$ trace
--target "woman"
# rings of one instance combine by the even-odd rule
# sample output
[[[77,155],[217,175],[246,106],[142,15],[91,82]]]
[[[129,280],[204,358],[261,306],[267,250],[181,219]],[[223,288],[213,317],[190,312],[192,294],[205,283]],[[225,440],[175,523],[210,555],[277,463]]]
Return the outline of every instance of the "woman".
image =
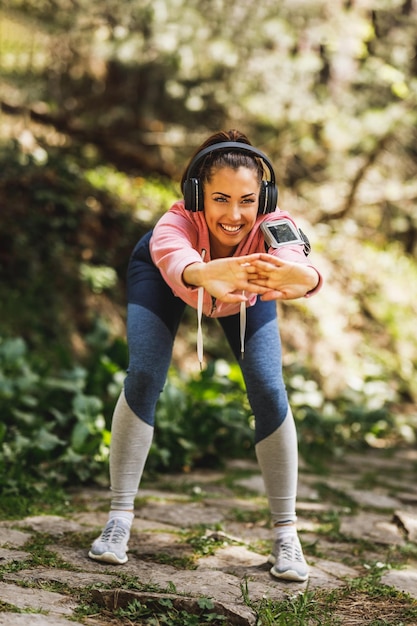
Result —
[[[281,349],[275,301],[309,296],[321,286],[321,274],[307,261],[308,241],[297,229],[291,217],[276,207],[278,193],[272,165],[264,154],[252,146],[246,136],[238,130],[215,133],[198,149],[185,171],[182,180],[184,199],[175,203],[150,232],[140,240],[133,251],[128,270],[128,300],[127,333],[130,356],[127,376],[113,416],[110,458],[110,474],[112,497],[108,523],[88,554],[94,560],[121,564],[127,561],[127,545],[134,514],[134,503],[153,436],[155,406],[165,382],[171,360],[173,344],[182,315],[187,304],[208,316],[217,317],[243,372],[248,396],[255,418],[255,449],[264,480],[274,527],[274,546],[270,558],[272,576],[288,580],[303,581],[308,578],[308,571],[296,530],[297,442],[295,427],[282,376]],[[273,247],[267,246],[261,225],[277,220],[298,234],[294,241]],[[202,360],[201,326],[199,324],[198,353]]]

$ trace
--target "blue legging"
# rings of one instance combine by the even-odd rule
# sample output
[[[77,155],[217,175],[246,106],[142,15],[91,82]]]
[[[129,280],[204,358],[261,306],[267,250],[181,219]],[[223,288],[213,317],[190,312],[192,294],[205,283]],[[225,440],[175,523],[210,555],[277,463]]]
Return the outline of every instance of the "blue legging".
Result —
[[[156,403],[165,383],[172,356],[173,343],[186,305],[181,299],[175,296],[152,261],[149,251],[150,232],[140,240],[133,251],[128,270],[128,307],[127,332],[129,351],[129,364],[125,385],[126,400],[136,415],[153,427]],[[246,386],[249,401],[255,417],[255,444],[269,436],[283,423],[288,411],[288,400],[282,374],[281,343],[278,328],[275,302],[262,302],[259,298],[255,305],[247,309],[247,317],[244,360],[240,358],[239,314],[217,318],[241,367]]]

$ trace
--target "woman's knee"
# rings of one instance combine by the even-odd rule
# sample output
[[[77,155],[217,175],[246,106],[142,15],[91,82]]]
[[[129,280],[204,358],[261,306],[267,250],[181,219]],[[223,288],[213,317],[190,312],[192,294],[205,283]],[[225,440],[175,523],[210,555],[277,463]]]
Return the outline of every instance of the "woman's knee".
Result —
[[[130,366],[124,382],[124,390],[127,403],[133,412],[142,420],[152,426],[154,425],[156,404],[163,389],[166,377],[160,373],[133,366]]]

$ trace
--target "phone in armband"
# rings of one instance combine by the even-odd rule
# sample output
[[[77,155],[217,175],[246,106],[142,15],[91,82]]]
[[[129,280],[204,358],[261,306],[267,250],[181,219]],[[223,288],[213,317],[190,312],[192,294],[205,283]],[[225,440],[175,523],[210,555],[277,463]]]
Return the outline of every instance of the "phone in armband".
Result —
[[[307,236],[300,230],[287,218],[278,220],[264,221],[260,226],[261,229],[264,235],[265,241],[269,247],[278,248],[287,245],[302,245],[306,256],[310,253],[311,247]]]

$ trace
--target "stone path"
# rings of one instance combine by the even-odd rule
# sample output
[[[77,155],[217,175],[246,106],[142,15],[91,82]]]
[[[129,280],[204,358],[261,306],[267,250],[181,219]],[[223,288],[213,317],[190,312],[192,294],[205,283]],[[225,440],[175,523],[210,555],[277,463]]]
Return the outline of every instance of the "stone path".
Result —
[[[417,451],[399,451],[389,459],[381,450],[361,455],[353,455],[331,464],[325,474],[314,474],[306,467],[301,467],[298,506],[300,533],[311,568],[309,583],[278,582],[270,576],[266,556],[271,535],[262,514],[266,506],[262,481],[256,464],[242,462],[231,464],[226,472],[193,472],[186,475],[162,478],[156,488],[141,491],[130,544],[129,562],[123,566],[112,566],[96,563],[88,559],[87,552],[91,540],[106,522],[109,493],[106,489],[83,489],[69,495],[80,512],[67,518],[44,516],[0,522],[0,566],[23,563],[23,568],[2,568],[0,588],[0,626],[67,626],[77,624],[103,624],[91,617],[78,621],[74,614],[81,590],[92,589],[96,601],[108,607],[131,600],[132,594],[125,582],[128,577],[163,590],[176,602],[191,602],[202,596],[211,598],[232,624],[250,625],[255,623],[255,615],[242,600],[242,584],[253,601],[266,597],[279,600],[305,589],[332,589],[342,586],[345,578],[354,578],[363,573],[367,564],[373,564],[391,549],[417,541]],[[382,581],[417,598],[417,562],[410,561],[404,569],[389,569],[383,574]],[[31,553],[24,547],[38,532],[49,536],[49,548],[60,560],[49,567],[39,566],[30,561]],[[205,546],[194,570],[185,569],[184,558],[195,556],[195,546],[186,541],[185,531],[204,524],[209,529],[200,531],[200,548]],[[326,531],[326,520],[332,520],[336,515],[341,523],[337,540]],[[352,553],[353,539],[367,539],[367,549],[355,559]],[[140,596],[151,600],[152,594],[148,591]],[[11,611],[12,607],[29,613]]]

